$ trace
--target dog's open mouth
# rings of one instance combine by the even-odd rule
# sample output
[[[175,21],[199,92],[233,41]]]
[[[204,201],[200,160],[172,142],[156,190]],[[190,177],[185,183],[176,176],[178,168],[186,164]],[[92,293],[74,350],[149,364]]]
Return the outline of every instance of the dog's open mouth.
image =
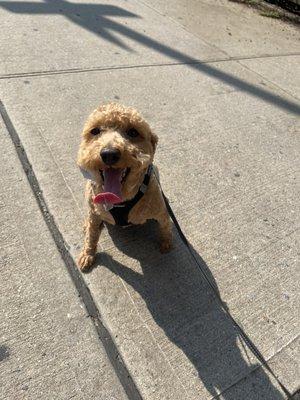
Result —
[[[104,170],[99,170],[103,181],[103,190],[105,191],[97,195],[94,199],[94,203],[99,203],[104,204],[108,206],[122,202],[122,196],[121,189],[122,185],[125,181],[131,169],[127,168],[123,169],[108,168]]]

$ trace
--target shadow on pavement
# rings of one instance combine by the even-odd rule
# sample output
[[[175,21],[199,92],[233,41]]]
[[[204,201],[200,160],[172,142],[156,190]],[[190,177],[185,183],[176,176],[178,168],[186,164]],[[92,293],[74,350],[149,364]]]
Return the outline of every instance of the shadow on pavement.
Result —
[[[138,293],[144,301],[156,324],[161,327],[170,341],[180,348],[197,371],[199,377],[213,397],[228,387],[228,382],[232,385],[252,373],[259,366],[248,363],[241,353],[238,343],[239,338],[231,323],[189,256],[185,248],[177,237],[175,248],[170,254],[162,256],[158,253],[153,232],[153,224],[125,229],[109,228],[114,245],[121,251],[140,262],[141,272],[137,272],[111,258],[110,254],[103,254],[98,257],[98,265],[107,268],[120,277]],[[43,3],[29,2],[0,1],[0,6],[11,12],[29,14],[61,15],[83,28],[120,47],[129,51],[128,39],[166,56],[175,62],[188,64],[190,68],[227,84],[247,94],[258,98],[272,105],[294,114],[300,114],[299,105],[267,90],[249,83],[215,67],[201,62],[146,35],[136,31],[118,21],[114,18],[141,18],[121,7],[98,4],[73,3],[62,0],[47,0]],[[241,399],[261,399],[280,400],[284,398],[272,384],[262,368],[256,371],[258,384],[250,389],[246,386],[240,390],[248,391],[239,395]],[[224,400],[233,399],[228,390],[221,395]],[[205,269],[214,281],[207,265],[198,255]],[[182,365],[173,365],[179,376]]]
[[[96,265],[110,269],[113,273],[119,276],[141,296],[157,325],[161,327],[170,341],[180,348],[196,369],[199,377],[212,396],[217,396],[222,391],[252,373],[256,370],[255,386],[241,385],[238,398],[251,400],[260,399],[280,400],[284,399],[283,395],[276,389],[262,368],[257,371],[258,364],[250,364],[241,353],[238,343],[240,339],[227,316],[209,287],[203,279],[179,238],[175,236],[175,249],[167,255],[161,255],[157,249],[156,236],[154,231],[156,227],[153,222],[143,226],[126,228],[108,227],[112,239],[116,247],[126,255],[139,261],[141,272],[137,272],[115,260],[107,253],[97,255]],[[174,362],[170,361],[180,377],[181,369],[185,367],[181,360]],[[200,261],[217,288],[216,283],[208,267],[198,254]],[[227,400],[235,398],[226,390],[222,395],[223,399]],[[166,357],[172,360],[172,353],[166,350]]]
[[[44,3],[5,1],[0,1],[0,6],[13,13],[54,15],[55,14],[62,15],[72,22],[127,51],[131,51],[129,46],[123,40],[136,42],[165,56],[178,63],[182,63],[189,64],[189,68],[195,70],[227,84],[242,92],[260,99],[277,107],[296,115],[300,115],[300,106],[298,103],[288,100],[261,87],[249,83],[228,73],[224,72],[210,64],[210,65],[195,59],[152,38],[131,28],[127,25],[108,17],[133,18],[140,18],[139,16],[120,7],[100,4],[74,3],[63,0],[45,0]],[[123,41],[118,37],[122,35]]]

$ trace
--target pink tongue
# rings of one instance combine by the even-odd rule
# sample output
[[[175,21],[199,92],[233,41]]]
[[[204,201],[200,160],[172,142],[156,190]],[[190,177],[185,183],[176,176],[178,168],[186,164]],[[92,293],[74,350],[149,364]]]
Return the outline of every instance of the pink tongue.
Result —
[[[121,187],[121,179],[122,169],[116,169],[110,168],[103,171],[104,177],[104,192],[97,195],[94,199],[94,203],[101,203],[101,204],[105,203],[114,204],[122,202]]]

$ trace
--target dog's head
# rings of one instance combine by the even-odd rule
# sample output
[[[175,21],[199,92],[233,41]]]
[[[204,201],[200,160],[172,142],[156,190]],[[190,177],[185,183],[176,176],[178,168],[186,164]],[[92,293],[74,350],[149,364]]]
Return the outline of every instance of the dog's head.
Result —
[[[115,193],[121,197],[127,197],[135,187],[137,181],[141,175],[152,162],[158,138],[151,130],[147,123],[135,109],[126,107],[115,103],[111,103],[100,107],[92,112],[85,124],[82,135],[82,140],[79,151],[77,162],[80,168],[86,171],[93,176],[95,181],[103,185],[105,190]]]

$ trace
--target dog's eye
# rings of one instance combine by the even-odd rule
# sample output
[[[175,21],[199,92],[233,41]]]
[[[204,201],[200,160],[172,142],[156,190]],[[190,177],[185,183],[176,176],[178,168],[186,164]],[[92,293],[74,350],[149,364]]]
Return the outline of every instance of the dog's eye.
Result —
[[[127,136],[128,136],[132,138],[138,137],[139,136],[139,132],[134,128],[130,128],[127,132]]]
[[[97,128],[94,128],[89,132],[93,135],[97,135],[101,133],[101,129],[96,127]]]

